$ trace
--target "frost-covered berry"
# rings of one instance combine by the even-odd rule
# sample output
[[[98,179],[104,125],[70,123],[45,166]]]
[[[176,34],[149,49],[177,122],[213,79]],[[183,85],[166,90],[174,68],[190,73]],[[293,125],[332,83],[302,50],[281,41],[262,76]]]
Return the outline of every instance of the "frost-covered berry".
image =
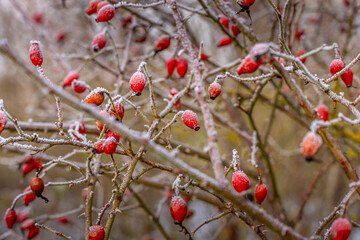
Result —
[[[312,161],[314,156],[315,156],[320,147],[322,143],[322,140],[320,136],[315,133],[310,131],[304,137],[301,145],[302,149],[302,152],[305,157],[306,160],[308,161]]]
[[[155,53],[156,51],[156,53],[166,49],[170,46],[171,40],[170,36],[166,35],[161,35],[156,44]]]
[[[30,43],[31,45],[29,50],[29,54],[31,62],[36,66],[41,66],[43,62],[43,58],[42,53],[39,46],[39,42],[37,41],[31,41]]]
[[[217,82],[212,82],[214,83],[211,83],[208,89],[210,97],[210,99],[215,100],[220,94],[222,90],[222,89],[221,85]]]
[[[99,3],[103,0],[91,0],[89,3],[86,11],[88,15],[90,15],[96,13],[98,3]]]
[[[188,63],[186,59],[182,57],[180,57],[177,61],[176,67],[178,75],[180,76],[180,78],[184,77],[186,75],[188,68]]]
[[[334,75],[340,71],[344,68],[345,68],[345,66],[344,62],[340,59],[334,59],[330,64],[330,71],[331,75]]]
[[[14,209],[10,209],[9,207],[5,213],[5,214],[4,218],[7,225],[7,228],[11,229],[16,222],[17,219],[17,215]]]
[[[174,220],[175,223],[180,223],[186,218],[187,212],[187,206],[185,201],[182,197],[178,196],[174,196],[171,200],[170,205],[170,211],[171,215]]]
[[[116,141],[117,142],[119,142],[120,138],[120,135],[116,132],[109,129],[109,130],[106,131],[105,136],[106,139],[109,138],[113,137]]]
[[[177,62],[175,58],[169,58],[167,62],[167,66],[168,76],[171,76],[177,64]]]
[[[62,86],[64,87],[71,86],[72,82],[75,80],[79,79],[79,73],[76,71],[70,71],[66,76],[63,81],[63,82]]]
[[[119,116],[122,119],[124,116],[124,107],[121,101],[120,100],[120,99],[114,102],[115,110],[115,112],[113,108],[111,109],[111,113],[116,119],[117,117],[115,113],[116,110],[116,112]]]
[[[0,135],[5,128],[8,120],[6,115],[5,112],[0,110]]]
[[[99,89],[94,89],[85,97],[84,102],[87,103],[97,105],[101,105],[104,100],[104,92],[102,91],[97,90]]]
[[[169,91],[170,99],[169,97],[170,101],[172,100],[171,96],[176,96],[174,95],[178,94],[178,90],[174,88],[173,88]],[[177,108],[180,108],[181,106],[180,99],[177,100],[179,101],[176,101],[174,105],[176,109]]]
[[[267,195],[267,188],[265,184],[261,183],[261,184],[256,185],[255,191],[255,195],[256,201],[259,205],[260,204],[263,202]]]
[[[332,223],[331,230],[331,234],[332,240],[347,240],[351,233],[351,229],[352,227],[350,221],[345,218],[338,218]]]
[[[100,33],[94,36],[92,42],[92,48],[94,52],[96,52],[104,48],[106,44],[107,40],[106,35],[103,31],[102,33]]]
[[[82,93],[86,91],[88,89],[88,85],[85,82],[77,80],[74,80],[71,85],[72,88],[74,92],[78,93]]]
[[[114,17],[115,13],[115,7],[113,5],[109,4],[106,5],[100,8],[99,12],[98,10],[96,21],[99,22],[105,22],[109,21]]]
[[[252,73],[256,71],[259,68],[260,64],[252,60],[252,58],[248,55],[241,63],[237,71],[239,75],[244,74]]]
[[[223,35],[220,39],[217,45],[219,47],[223,47],[228,45],[232,43],[232,39],[227,35]]]
[[[146,84],[146,79],[145,75],[141,72],[135,72],[130,79],[129,83],[132,90],[137,96],[141,95],[141,93],[143,90]]]
[[[105,237],[105,231],[103,227],[99,225],[94,225],[89,228],[89,240],[103,240]]]
[[[270,49],[268,44],[264,43],[259,43],[255,45],[254,45],[250,52],[249,56],[251,57],[252,61],[253,61],[259,64],[264,64],[268,62],[270,58]]]
[[[242,171],[240,170],[238,170],[233,173],[232,180],[233,185],[236,191],[240,193],[249,189],[250,185],[248,176]]]
[[[107,138],[104,142],[103,145],[103,149],[104,153],[108,154],[110,155],[115,153],[117,145],[115,141],[116,141],[114,137],[109,137],[111,138]]]
[[[186,110],[182,115],[182,120],[184,124],[188,127],[197,131],[200,129],[199,122],[198,118],[196,113],[190,110]]]
[[[105,140],[103,139],[99,139],[98,141],[94,143],[93,153],[100,154],[104,152],[103,149],[103,145]]]
[[[328,119],[329,111],[328,113],[328,108],[323,104],[319,104],[317,108],[317,113],[321,120],[322,119],[323,121],[327,121]]]

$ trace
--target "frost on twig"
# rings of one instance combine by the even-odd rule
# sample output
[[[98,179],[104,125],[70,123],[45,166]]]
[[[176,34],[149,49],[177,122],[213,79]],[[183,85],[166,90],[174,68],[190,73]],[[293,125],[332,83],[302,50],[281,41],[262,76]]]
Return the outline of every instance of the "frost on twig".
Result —
[[[235,171],[239,170],[240,166],[240,161],[238,153],[236,149],[233,149],[232,152],[233,156],[232,154],[232,161],[231,165],[234,170]]]
[[[256,158],[256,153],[258,148],[257,145],[257,136],[256,131],[254,131],[252,137],[251,155],[251,164],[256,168],[258,168],[258,164]]]

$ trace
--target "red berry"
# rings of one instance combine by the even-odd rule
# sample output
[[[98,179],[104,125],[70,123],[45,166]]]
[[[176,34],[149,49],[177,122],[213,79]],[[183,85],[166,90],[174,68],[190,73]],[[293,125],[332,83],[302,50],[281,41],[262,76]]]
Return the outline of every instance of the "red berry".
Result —
[[[213,82],[212,85],[211,83],[208,89],[210,97],[210,99],[215,100],[215,98],[219,96],[222,90],[222,89],[221,85],[217,82]]]
[[[35,226],[33,227],[28,230],[27,239],[31,239],[35,237],[39,234],[40,229],[37,227]]]
[[[106,44],[107,41],[106,34],[102,32],[103,33],[100,33],[94,36],[92,42],[92,48],[94,52],[96,52],[104,48]]]
[[[296,56],[297,57],[299,57],[305,54],[305,53],[304,49],[300,48],[297,53]],[[301,61],[304,65],[305,63],[307,59],[308,58],[303,58]]]
[[[239,75],[243,74],[252,73],[256,71],[259,68],[260,64],[252,60],[252,58],[248,55],[241,63],[237,71]]]
[[[1,134],[3,130],[4,130],[8,120],[6,115],[5,112],[0,110],[0,134]]]
[[[115,13],[115,7],[113,5],[109,4],[106,5],[100,8],[97,15],[96,21],[101,22],[105,22],[109,21],[114,17]]]
[[[200,129],[198,118],[196,113],[190,110],[186,110],[182,115],[182,120],[184,124],[188,127],[197,131]]]
[[[64,79],[63,82],[62,86],[64,87],[69,86],[71,86],[72,82],[75,80],[79,79],[79,73],[76,71],[72,71],[68,73]]]
[[[7,228],[11,229],[15,223],[17,219],[17,217],[16,213],[14,209],[10,209],[9,207],[6,212],[4,217],[5,219],[6,225],[7,223]]]
[[[105,237],[105,231],[103,227],[99,225],[94,225],[89,228],[89,240],[103,240]]]
[[[201,60],[205,61],[206,59],[207,61],[208,57],[206,54],[202,53],[201,52],[201,57],[200,55]]]
[[[84,92],[88,89],[88,85],[85,82],[77,80],[74,80],[71,85],[72,88],[74,92],[79,93],[79,94]]]
[[[156,44],[155,52],[159,52],[166,49],[170,46],[171,40],[170,36],[166,35],[162,35],[158,40]]]
[[[101,1],[97,4],[96,9],[96,13],[98,13],[102,7],[107,6],[105,5],[109,5],[111,4],[107,1]]]
[[[300,28],[296,29],[295,36],[296,38],[300,40],[304,33],[304,30],[302,29],[298,29]]]
[[[240,3],[240,5],[244,6],[248,6],[248,7],[254,4],[255,0],[242,0]]]
[[[343,3],[347,6],[349,6],[351,2],[351,0],[343,0]]]
[[[269,45],[264,43],[259,43],[255,45],[254,45],[250,52],[249,56],[250,56],[253,61],[259,64],[264,64],[268,62],[270,58],[270,52]]]
[[[99,3],[103,0],[91,0],[89,3],[86,11],[88,15],[90,15],[96,13],[98,3]]]
[[[117,140],[113,137],[109,137],[111,138],[107,138],[104,142],[103,145],[103,149],[104,153],[108,154],[109,155],[114,154],[116,150],[117,145],[115,141]]]
[[[70,220],[66,217],[60,217],[59,216],[58,221],[63,224],[67,224],[69,221]]]
[[[18,212],[17,215],[17,222],[22,223],[27,220],[29,216],[28,217],[28,212],[25,210]]]
[[[146,80],[145,75],[141,72],[135,72],[130,79],[129,83],[132,90],[137,96],[141,95],[141,93],[143,90],[146,84]]]
[[[232,25],[231,28],[232,32],[235,37],[242,32],[234,25]]]
[[[105,140],[103,139],[99,139],[98,141],[94,143],[94,148],[93,152],[97,154],[100,154],[104,152],[103,147]]]
[[[177,62],[175,58],[170,58],[169,60],[168,58],[167,65],[168,76],[171,76],[177,64]]]
[[[330,69],[331,75],[334,75],[343,69],[345,66],[344,62],[340,59],[336,59],[332,60],[332,61],[330,65]]]
[[[81,134],[85,134],[86,130],[86,127],[83,121],[79,121],[78,124],[78,132]]]
[[[122,16],[121,25],[124,29],[125,28],[132,23],[132,15],[129,13],[125,13],[123,17]]]
[[[320,104],[317,108],[317,114],[319,115],[320,119],[324,120],[322,121],[327,121],[328,119],[328,109],[324,104]]]
[[[42,53],[39,46],[39,42],[37,41],[31,41],[30,43],[31,45],[29,51],[29,55],[32,63],[36,66],[41,66],[43,62],[43,58]]]
[[[32,171],[36,169],[36,164],[35,166],[34,162],[30,161],[32,162],[27,163],[23,163],[21,166],[21,170],[24,176],[31,172]]]
[[[65,31],[59,31],[56,36],[56,41],[58,42],[62,42],[65,38],[67,34]]]
[[[185,200],[179,196],[174,196],[171,200],[170,207],[170,211],[171,215],[175,222],[176,223],[181,223],[185,218],[187,214],[187,206]]]
[[[43,14],[40,12],[35,12],[31,17],[34,22],[35,20],[35,22],[40,24],[43,23]]]
[[[182,78],[183,77],[186,75],[188,68],[188,63],[186,59],[182,57],[180,57],[177,62],[176,68],[177,70],[178,75]]]
[[[344,82],[347,87],[351,87],[352,86],[353,78],[353,72],[351,68],[349,69],[343,74],[341,76],[342,81]]]
[[[113,131],[109,129],[109,130],[106,131],[105,136],[106,138],[110,138],[112,137],[117,141],[115,142],[119,142],[120,138],[119,134],[118,133]]]
[[[42,179],[38,177],[34,177],[31,182],[30,185],[31,189],[35,194],[37,197],[41,197],[42,194],[44,190],[44,186],[45,186],[43,181]]]
[[[227,17],[223,15],[219,18],[219,20],[224,27],[227,28],[229,27],[229,21]]]
[[[350,221],[345,218],[338,218],[332,223],[331,230],[331,234],[332,240],[347,240],[351,233],[351,229],[352,227]]]
[[[256,202],[259,204],[261,204],[263,202],[267,195],[267,188],[265,184],[261,183],[256,186],[255,193]]]
[[[34,192],[30,193],[26,195],[23,197],[24,205],[27,206],[28,206],[29,203],[33,202],[36,198],[36,196]],[[24,193],[30,191],[31,189],[31,187],[29,186],[25,188]]]
[[[102,131],[104,124],[99,121],[96,121],[97,127],[99,130],[100,131]],[[106,117],[110,117],[110,113],[108,111],[104,110],[103,109],[100,113]]]
[[[121,119],[123,119],[124,115],[124,107],[121,101],[119,100],[118,100],[114,102],[115,109],[117,114],[118,114]],[[117,117],[113,108],[111,109],[111,113],[117,120]]]
[[[104,92],[96,89],[94,90],[93,90],[88,94],[84,100],[84,102],[91,104],[98,105],[102,104],[102,103],[104,99]]]
[[[232,39],[227,35],[223,35],[220,39],[217,45],[219,47],[227,46],[228,45],[232,43]]]
[[[178,92],[178,90],[174,88],[173,88],[169,91],[169,95],[172,96],[175,96]],[[177,108],[180,108],[181,106],[180,99],[177,100],[179,101],[176,101],[174,105],[176,109]],[[169,98],[171,102],[172,98],[170,97],[171,98]]]
[[[315,156],[320,147],[322,143],[322,140],[320,136],[313,132],[308,132],[303,139],[301,146],[302,148],[302,152],[305,157],[306,160],[308,161],[312,161],[314,156]]]
[[[240,193],[249,189],[250,185],[248,176],[242,171],[240,170],[238,170],[233,173],[232,182],[234,187],[236,191]]]

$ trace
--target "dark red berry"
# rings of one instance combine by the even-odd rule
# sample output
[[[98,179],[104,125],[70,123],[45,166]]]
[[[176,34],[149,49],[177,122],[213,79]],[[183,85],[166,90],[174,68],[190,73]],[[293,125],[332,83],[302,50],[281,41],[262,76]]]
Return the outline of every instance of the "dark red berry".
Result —
[[[162,35],[158,40],[156,44],[155,52],[159,52],[166,49],[170,46],[171,40],[170,36],[166,35]]]
[[[231,28],[232,32],[235,37],[242,32],[234,25],[232,25]]]
[[[105,237],[105,231],[103,227],[99,225],[94,225],[89,228],[89,240],[103,240]]]
[[[349,69],[343,74],[341,76],[342,81],[344,82],[347,87],[351,87],[352,86],[353,78],[353,72],[351,68]]]
[[[106,5],[100,8],[99,12],[98,10],[96,21],[101,22],[105,22],[109,21],[114,17],[115,13],[115,7],[113,5],[109,4]]]
[[[177,62],[176,68],[177,70],[178,75],[182,78],[183,77],[186,75],[188,68],[188,63],[186,59],[182,57],[180,57]]]
[[[256,71],[259,68],[260,64],[252,60],[252,58],[248,55],[241,63],[237,71],[239,75],[244,74],[252,73]]]
[[[320,147],[322,143],[322,140],[320,136],[313,132],[308,132],[304,137],[301,145],[302,149],[302,152],[305,157],[306,160],[308,161],[312,161],[314,156],[315,156]]]
[[[107,41],[106,34],[102,32],[103,33],[100,33],[94,36],[92,42],[92,47],[93,51],[97,52],[98,51],[104,48],[106,44]]]
[[[5,216],[4,216],[6,224],[7,224],[7,228],[11,229],[15,223],[17,219],[17,215],[14,209],[10,209],[10,208],[5,212]]]
[[[3,130],[4,130],[8,120],[6,115],[5,112],[0,110],[0,134],[1,134]]]
[[[173,88],[169,91],[169,95],[172,96],[175,96],[178,92],[178,90],[174,88]],[[176,101],[174,105],[176,109],[177,108],[180,108],[181,106],[180,99],[177,100],[179,101]],[[170,97],[171,98],[169,98],[171,102],[172,98]]]
[[[351,229],[352,227],[350,221],[345,218],[338,218],[332,223],[331,230],[331,234],[332,240],[347,240],[351,233]]]
[[[68,73],[64,79],[63,82],[62,86],[64,87],[71,86],[72,82],[75,80],[79,79],[79,73],[76,71],[72,71]]]
[[[44,190],[44,186],[45,186],[43,181],[42,179],[38,177],[34,177],[31,182],[30,185],[31,189],[35,194],[37,197],[41,197],[42,194]]]
[[[190,110],[186,110],[182,115],[182,120],[184,124],[188,127],[197,131],[200,129],[199,122],[198,118],[196,113]]]
[[[227,35],[225,35],[221,37],[217,45],[219,47],[223,47],[228,45],[232,43],[232,39]]]
[[[167,65],[168,76],[171,76],[177,64],[177,62],[175,58],[170,58],[169,60],[168,58]]]
[[[187,206],[185,200],[179,196],[175,196],[171,199],[170,206],[170,211],[171,215],[174,220],[175,223],[180,223],[186,218],[187,214]]]
[[[135,94],[139,96],[143,90],[146,84],[146,79],[145,75],[141,72],[135,72],[130,79],[129,83],[132,90]]]
[[[222,89],[221,85],[217,82],[213,82],[212,85],[211,83],[208,89],[210,97],[210,99],[215,100],[220,94],[222,90]]]
[[[90,15],[96,13],[97,9],[98,2],[99,3],[103,0],[91,0],[88,5],[86,12]]]
[[[108,154],[109,155],[113,154],[117,151],[116,150],[117,145],[115,141],[117,140],[113,137],[109,137],[111,138],[107,138],[104,142],[103,145],[103,149],[104,153]]]
[[[105,140],[103,139],[99,139],[98,141],[94,143],[94,148],[93,152],[97,154],[100,154],[104,152],[103,147]]]
[[[24,205],[27,206],[28,206],[29,203],[33,202],[36,198],[36,196],[34,192],[32,192],[28,194],[23,197]],[[31,189],[31,187],[29,186],[25,188],[24,193],[30,191]]]
[[[227,17],[223,15],[219,18],[219,20],[224,27],[227,28],[229,27],[229,21]]]
[[[267,195],[267,188],[265,184],[261,183],[256,186],[255,193],[256,202],[259,204],[261,204],[263,202]]]
[[[233,173],[232,182],[234,187],[236,191],[240,193],[249,189],[250,185],[248,176],[242,171],[240,170],[238,170]]]
[[[328,109],[324,104],[319,104],[317,108],[317,113],[321,120],[322,119],[323,121],[327,121],[328,119],[328,114],[329,116]]]
[[[39,42],[37,41],[31,41],[30,43],[31,45],[29,51],[29,55],[32,63],[36,66],[41,66],[43,62],[43,58],[42,53],[39,46]]]
[[[85,82],[77,80],[74,80],[71,85],[72,88],[74,92],[79,93],[79,94],[84,92],[89,88],[87,84]]]

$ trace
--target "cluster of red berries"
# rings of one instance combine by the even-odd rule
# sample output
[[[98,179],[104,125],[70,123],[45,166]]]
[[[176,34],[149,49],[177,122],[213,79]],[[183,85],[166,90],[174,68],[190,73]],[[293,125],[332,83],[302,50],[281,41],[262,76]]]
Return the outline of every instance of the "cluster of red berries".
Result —
[[[34,157],[30,155],[26,155],[25,157],[20,164],[21,170],[24,176],[31,172],[31,171],[35,170],[39,171],[42,165],[39,159],[35,158]]]
[[[188,70],[188,64],[187,60],[183,57],[179,57],[177,61],[175,58],[169,58],[167,62],[167,66],[168,76],[171,76],[173,72],[175,69],[175,67],[180,78],[183,78],[186,74]]]
[[[232,42],[232,38],[227,35],[223,35],[220,39],[217,45],[219,47],[223,47],[231,44]],[[219,17],[219,20],[223,26],[227,29],[229,28],[229,21],[227,17],[223,15]],[[241,32],[233,23],[231,26],[232,35],[233,33],[234,37],[237,37]]]
[[[248,177],[244,172],[240,170],[236,170],[233,174],[232,178],[232,182],[235,190],[240,193],[244,191],[247,191],[250,187],[250,182]],[[265,184],[261,182],[260,183],[256,185],[255,192],[256,203],[260,204],[263,202],[267,195],[267,188]]]
[[[330,65],[330,71],[331,75],[334,75],[339,72],[346,67],[342,59],[338,58],[333,60],[332,61]],[[353,72],[351,68],[350,67],[347,71],[340,76],[342,80],[348,88],[352,86],[353,78]]]

